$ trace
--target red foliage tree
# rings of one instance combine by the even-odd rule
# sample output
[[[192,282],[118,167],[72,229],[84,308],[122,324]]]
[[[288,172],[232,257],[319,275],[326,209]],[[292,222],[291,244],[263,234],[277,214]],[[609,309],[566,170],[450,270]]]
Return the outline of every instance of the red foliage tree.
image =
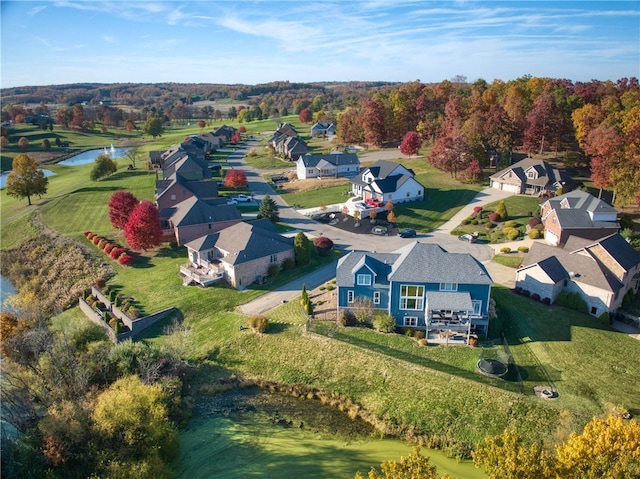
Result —
[[[238,188],[246,187],[248,183],[246,176],[243,170],[230,169],[225,173],[224,183],[226,187],[237,189]]]
[[[542,152],[549,149],[549,145],[555,145],[557,150],[559,139],[562,133],[563,123],[563,119],[562,112],[555,104],[551,96],[546,94],[541,94],[534,102],[534,108],[526,115],[523,143],[523,149],[528,153]]]
[[[400,150],[403,154],[411,156],[417,154],[421,145],[421,141],[416,131],[410,131],[405,134],[400,146]]]
[[[126,240],[130,247],[135,250],[145,250],[159,245],[162,240],[162,228],[158,208],[150,200],[144,200],[137,204],[129,217],[129,219],[124,228],[124,232]]]
[[[200,129],[204,129],[206,126],[206,122],[203,120],[199,120],[197,124]]]
[[[113,194],[108,205],[109,209],[109,216],[112,226],[117,229],[124,229],[125,226],[131,213],[139,201],[132,193],[124,191],[118,191]]]
[[[601,189],[610,187],[611,179],[611,173],[616,166],[620,163],[620,156],[623,150],[623,138],[612,128],[604,127],[600,127],[590,131],[587,136],[584,146],[585,153],[591,157],[591,177],[595,186]]]
[[[325,249],[329,249],[333,248],[334,244],[332,240],[328,237],[320,236],[313,241],[313,243],[315,247]]]
[[[241,134],[243,134],[247,132],[247,130],[245,126],[240,126],[238,130]]]
[[[364,138],[363,131],[358,110],[354,108],[348,108],[345,112],[340,115],[338,122],[336,133],[339,142],[349,144],[362,142]]]
[[[233,145],[234,143],[234,145],[240,142],[241,140],[241,133],[238,131],[236,131],[233,135],[230,140]]]
[[[456,177],[458,171],[462,171],[466,169],[471,162],[472,152],[463,136],[453,137],[446,136],[437,139],[428,161],[432,165],[442,170],[450,173],[452,177]]]
[[[378,102],[368,99],[363,100],[362,119],[361,118],[365,142],[369,143],[376,146],[381,146],[386,138],[386,125],[382,106]]]
[[[309,123],[313,120],[313,115],[311,111],[308,108],[302,109],[299,114],[299,121],[303,123]]]

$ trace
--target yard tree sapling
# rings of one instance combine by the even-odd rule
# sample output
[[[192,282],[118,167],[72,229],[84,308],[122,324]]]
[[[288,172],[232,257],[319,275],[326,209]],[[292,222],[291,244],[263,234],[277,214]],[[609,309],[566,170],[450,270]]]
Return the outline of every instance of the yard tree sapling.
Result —
[[[111,224],[114,228],[122,230],[125,226],[131,213],[139,201],[133,194],[127,191],[118,191],[113,194],[109,203],[109,216]]]
[[[138,203],[132,211],[124,228],[125,239],[131,248],[135,250],[145,250],[159,245],[162,241],[162,228],[159,214],[157,206],[147,199]]]
[[[47,192],[48,180],[43,171],[37,168],[37,165],[34,159],[25,154],[18,154],[14,159],[12,165],[12,170],[7,177],[6,186],[6,191],[9,196],[20,198],[27,198],[29,206],[31,204],[31,196],[36,195],[40,197]]]
[[[203,131],[206,126],[206,121],[202,120],[199,120],[197,123],[198,127]]]
[[[410,156],[417,155],[421,146],[421,142],[417,132],[413,131],[408,131],[404,136],[402,142],[400,146],[400,151],[404,154]]]
[[[248,185],[248,181],[246,175],[243,170],[237,170],[232,168],[226,171],[224,179],[224,185],[227,187],[236,189],[245,187]]]

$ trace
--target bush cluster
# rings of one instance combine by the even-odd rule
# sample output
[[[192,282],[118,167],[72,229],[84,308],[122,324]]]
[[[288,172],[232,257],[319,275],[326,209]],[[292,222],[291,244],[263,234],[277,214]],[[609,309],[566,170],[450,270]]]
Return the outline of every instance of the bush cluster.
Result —
[[[249,326],[254,332],[262,334],[266,332],[268,328],[268,320],[265,316],[261,315],[253,315],[249,317]]]
[[[128,254],[126,250],[116,243],[113,243],[99,236],[95,233],[88,231],[83,234],[90,242],[96,246],[112,259],[124,266],[129,266],[135,263],[135,258]]]

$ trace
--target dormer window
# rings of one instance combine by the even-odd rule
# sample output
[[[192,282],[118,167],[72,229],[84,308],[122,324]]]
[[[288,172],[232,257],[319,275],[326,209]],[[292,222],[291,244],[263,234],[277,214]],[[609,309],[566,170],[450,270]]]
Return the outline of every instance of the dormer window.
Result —
[[[372,283],[371,275],[365,274],[358,274],[356,280],[357,285],[368,286],[370,286]]]

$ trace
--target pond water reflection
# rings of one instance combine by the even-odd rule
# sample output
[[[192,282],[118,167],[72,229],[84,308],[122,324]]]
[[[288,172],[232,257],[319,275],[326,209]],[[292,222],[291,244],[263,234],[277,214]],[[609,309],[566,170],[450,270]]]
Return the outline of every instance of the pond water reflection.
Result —
[[[112,144],[110,148],[89,150],[66,159],[58,163],[59,165],[72,166],[77,166],[87,164],[94,162],[98,155],[105,153],[109,154],[111,159],[121,158],[124,157],[130,148],[114,148]]]

